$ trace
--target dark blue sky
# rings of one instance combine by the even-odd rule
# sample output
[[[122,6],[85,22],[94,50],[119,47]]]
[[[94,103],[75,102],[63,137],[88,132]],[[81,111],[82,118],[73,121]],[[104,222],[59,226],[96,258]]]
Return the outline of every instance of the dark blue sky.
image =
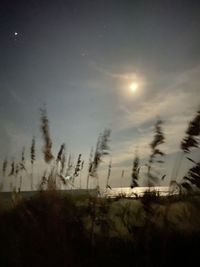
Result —
[[[39,131],[39,107],[46,103],[48,110],[53,141],[53,148],[56,152],[62,142],[66,142],[68,149],[76,155],[80,152],[87,158],[91,146],[95,144],[99,132],[105,127],[112,127],[112,149],[113,163],[116,167],[116,173],[124,167],[128,168],[137,146],[140,152],[141,158],[145,159],[149,152],[149,143],[152,138],[152,126],[159,115],[165,122],[165,129],[167,140],[165,146],[166,154],[176,153],[188,122],[198,108],[200,96],[200,83],[199,79],[200,71],[200,1],[133,1],[123,0],[90,1],[86,0],[80,1],[38,1],[1,1],[0,14],[0,117],[1,129],[0,133],[1,159],[4,155],[17,157],[23,146],[29,147],[32,135],[36,135],[37,141],[41,143],[41,135]],[[129,85],[133,82],[138,84],[138,90],[134,93],[130,93]]]

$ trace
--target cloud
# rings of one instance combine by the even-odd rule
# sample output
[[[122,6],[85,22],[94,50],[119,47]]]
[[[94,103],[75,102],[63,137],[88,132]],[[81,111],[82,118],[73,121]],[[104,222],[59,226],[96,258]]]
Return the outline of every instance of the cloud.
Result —
[[[153,126],[156,120],[160,117],[164,122],[163,128],[166,138],[166,142],[162,147],[167,154],[174,154],[179,150],[180,142],[184,136],[188,123],[193,117],[200,104],[200,90],[199,92],[200,83],[198,77],[200,74],[200,68],[198,65],[197,67],[182,73],[174,75],[173,79],[166,84],[162,89],[158,89],[147,99],[141,99],[140,103],[135,105],[126,105],[126,103],[121,104],[118,109],[119,115],[115,120],[113,134],[117,136],[125,136],[126,139],[121,138],[117,143],[117,137],[114,139],[116,140],[113,159],[117,166],[124,164],[132,158],[137,147],[138,147],[141,158],[147,158],[150,152],[149,144],[153,137]]]
[[[140,79],[141,81],[142,76],[141,74],[136,67],[130,66],[121,66],[123,65],[117,66],[112,66],[106,67],[97,63],[93,61],[94,62],[90,62],[90,66],[99,73],[100,73],[103,75],[108,77],[109,78],[119,80],[124,80],[131,81],[129,80]],[[117,69],[119,70],[116,70]]]

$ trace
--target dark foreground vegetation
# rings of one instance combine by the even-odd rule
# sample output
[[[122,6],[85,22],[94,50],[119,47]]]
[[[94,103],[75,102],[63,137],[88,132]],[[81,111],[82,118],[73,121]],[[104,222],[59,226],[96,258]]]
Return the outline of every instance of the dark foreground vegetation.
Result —
[[[18,195],[9,208],[4,207],[2,201],[0,212],[0,266],[99,266],[174,266],[174,260],[178,261],[178,266],[183,265],[190,266],[199,257],[200,231],[200,195],[196,193],[166,197],[160,197],[154,193],[146,194],[141,198],[134,199],[118,198],[112,199],[98,198],[87,195],[61,195],[57,190],[38,192],[34,197],[24,200]]]

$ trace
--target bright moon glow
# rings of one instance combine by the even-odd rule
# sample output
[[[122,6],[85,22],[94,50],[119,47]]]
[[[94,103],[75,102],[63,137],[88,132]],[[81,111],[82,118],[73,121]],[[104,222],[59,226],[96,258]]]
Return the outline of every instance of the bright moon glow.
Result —
[[[130,86],[130,90],[133,92],[135,92],[138,88],[138,84],[136,83],[132,83]]]
[[[14,35],[17,36],[18,34],[18,32],[15,32]]]

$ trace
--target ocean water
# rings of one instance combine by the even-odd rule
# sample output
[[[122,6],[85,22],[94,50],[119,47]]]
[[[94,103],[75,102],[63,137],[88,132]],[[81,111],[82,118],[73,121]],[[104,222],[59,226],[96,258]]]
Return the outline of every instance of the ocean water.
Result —
[[[128,187],[118,188],[108,188],[101,191],[101,196],[104,197],[116,197],[122,195],[128,197],[133,197],[145,195],[143,194],[148,191],[153,192],[157,192],[160,196],[164,196],[176,194],[180,193],[178,188],[174,188],[167,186],[158,186],[154,187],[138,187],[132,188]]]

